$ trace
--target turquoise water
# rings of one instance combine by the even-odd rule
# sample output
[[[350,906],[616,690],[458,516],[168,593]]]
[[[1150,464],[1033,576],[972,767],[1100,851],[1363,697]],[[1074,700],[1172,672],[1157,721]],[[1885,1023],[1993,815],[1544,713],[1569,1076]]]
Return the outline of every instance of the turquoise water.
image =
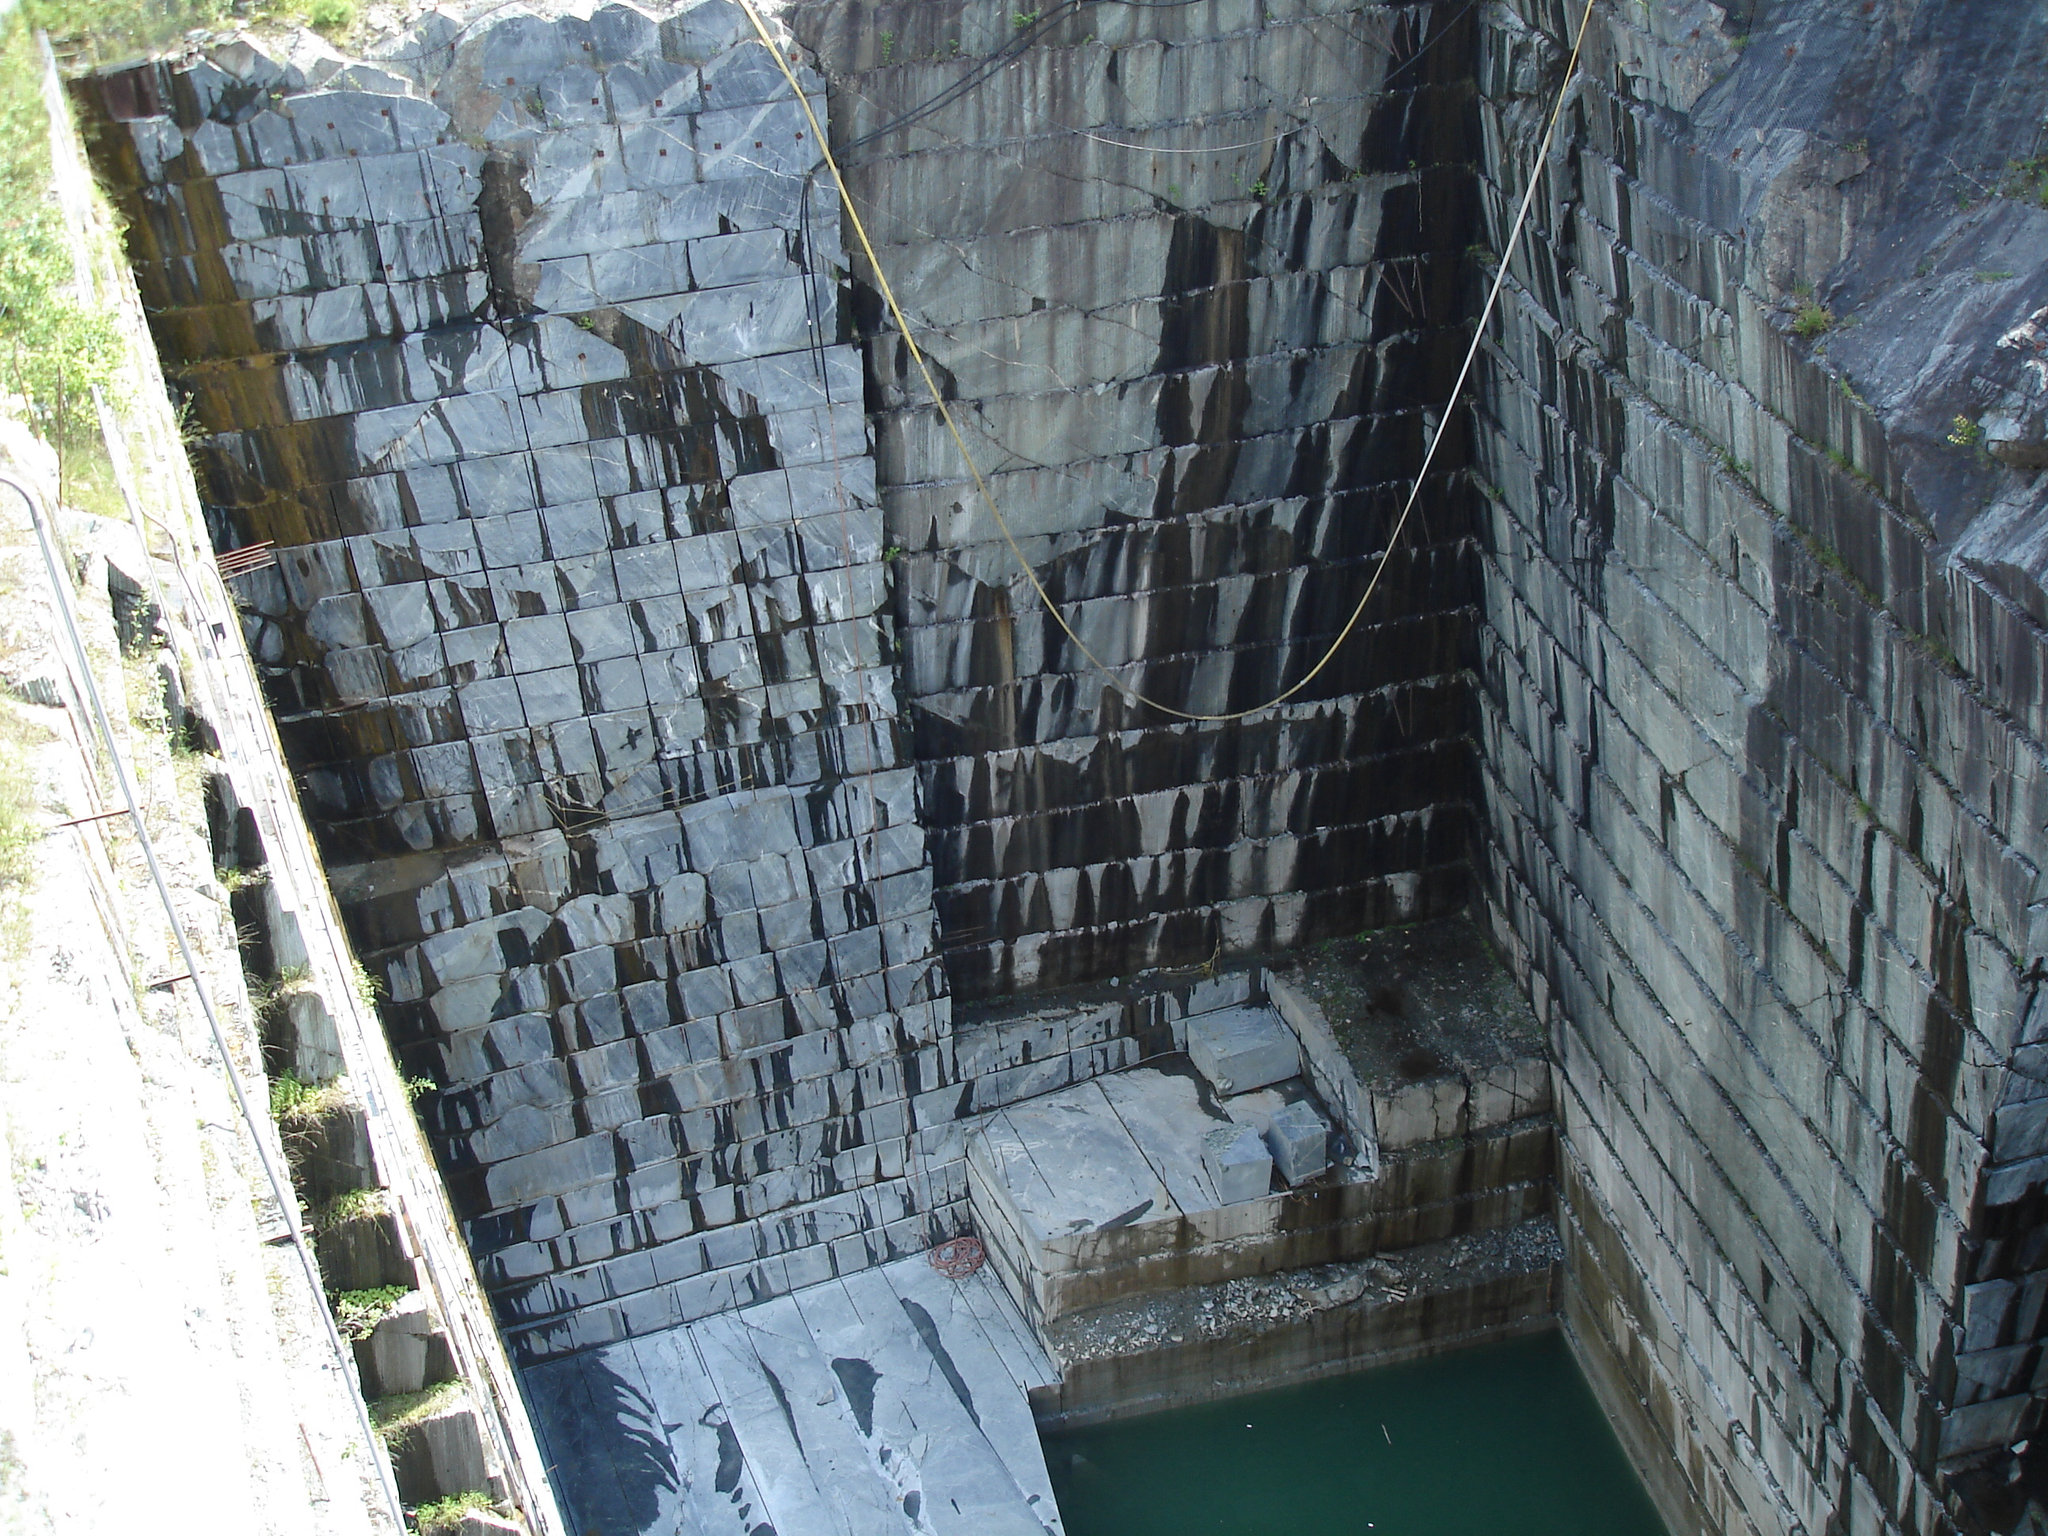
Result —
[[[1661,1522],[1559,1334],[1546,1334],[1407,1364],[1044,1437],[1045,1454],[1068,1536],[1525,1536],[1667,1536]]]

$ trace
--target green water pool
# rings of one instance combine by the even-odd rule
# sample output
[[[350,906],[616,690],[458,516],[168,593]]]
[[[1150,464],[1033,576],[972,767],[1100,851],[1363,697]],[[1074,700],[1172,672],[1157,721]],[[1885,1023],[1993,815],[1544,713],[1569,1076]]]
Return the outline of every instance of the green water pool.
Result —
[[[1068,1536],[1619,1536],[1667,1536],[1659,1517],[1558,1333],[1545,1334],[1300,1386],[1044,1436],[1045,1453]]]

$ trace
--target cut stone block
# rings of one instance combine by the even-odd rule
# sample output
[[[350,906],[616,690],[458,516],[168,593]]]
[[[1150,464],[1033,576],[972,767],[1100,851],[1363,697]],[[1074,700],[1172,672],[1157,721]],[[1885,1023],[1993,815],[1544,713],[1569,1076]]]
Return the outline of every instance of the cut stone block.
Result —
[[[1299,1044],[1274,1011],[1261,1007],[1239,1007],[1191,1017],[1186,1023],[1188,1053],[1197,1067],[1223,1095],[1242,1093],[1297,1076],[1301,1069]]]
[[[367,1335],[352,1342],[364,1397],[371,1399],[416,1391],[454,1378],[455,1368],[448,1340],[433,1318],[424,1292],[414,1291],[405,1296]]]
[[[401,1499],[408,1504],[424,1503],[474,1489],[490,1490],[492,1480],[476,1415],[465,1395],[454,1394],[447,1403],[397,1431],[388,1431],[385,1438]]]
[[[1219,1200],[1227,1205],[1261,1198],[1270,1192],[1272,1159],[1258,1133],[1246,1126],[1220,1127],[1208,1133],[1204,1143],[1204,1162],[1216,1187]]]
[[[337,1221],[319,1227],[313,1236],[320,1271],[326,1284],[335,1291],[371,1289],[396,1283],[410,1289],[418,1283],[401,1241],[395,1217],[387,1211],[379,1211],[352,1219]]]
[[[1296,1102],[1281,1109],[1272,1116],[1266,1138],[1276,1166],[1289,1186],[1296,1185],[1323,1172],[1328,1166],[1328,1127],[1319,1114],[1305,1102]]]

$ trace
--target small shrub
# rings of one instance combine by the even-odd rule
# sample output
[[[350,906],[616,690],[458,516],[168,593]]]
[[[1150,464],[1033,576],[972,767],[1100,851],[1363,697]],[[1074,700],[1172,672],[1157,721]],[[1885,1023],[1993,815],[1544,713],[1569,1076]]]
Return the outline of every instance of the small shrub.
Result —
[[[1835,317],[1827,307],[1809,300],[1800,306],[1796,314],[1793,325],[1794,333],[1804,339],[1813,339],[1828,332],[1835,325]]]
[[[405,1286],[389,1285],[362,1290],[339,1292],[334,1299],[334,1316],[339,1331],[349,1339],[366,1338],[409,1292]]]
[[[384,989],[380,981],[369,973],[359,961],[352,963],[352,986],[359,1001],[366,1010],[374,1013],[384,994]]]
[[[296,1076],[293,1072],[287,1070],[270,1081],[269,1098],[270,1112],[274,1120],[283,1121],[286,1117],[294,1114],[318,1090]]]
[[[285,995],[304,985],[310,978],[310,969],[302,965],[282,967],[272,979],[251,984],[249,991],[251,1003],[259,1015],[267,1017],[274,1012]]]
[[[1964,415],[1958,415],[1953,418],[1951,431],[1947,435],[1946,440],[1950,445],[1965,448],[1974,447],[1982,439],[1983,431],[1980,423]]]
[[[358,15],[355,0],[310,0],[306,12],[307,25],[314,30],[332,38],[346,33],[354,27]]]
[[[494,1508],[490,1493],[480,1490],[468,1490],[422,1505],[413,1512],[419,1536],[442,1536],[457,1529],[466,1515]]]
[[[307,1083],[288,1071],[271,1082],[270,1100],[273,1117],[284,1130],[304,1129],[324,1118],[347,1100],[345,1081],[339,1077],[320,1084]]]

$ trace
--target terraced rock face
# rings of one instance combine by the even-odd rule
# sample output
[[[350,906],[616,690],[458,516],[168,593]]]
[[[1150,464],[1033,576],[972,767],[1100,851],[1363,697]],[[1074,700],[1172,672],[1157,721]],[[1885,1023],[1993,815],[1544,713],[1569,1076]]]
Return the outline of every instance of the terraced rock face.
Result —
[[[1469,510],[1457,476],[1434,476],[1357,634],[1291,700],[1248,721],[1182,719],[1131,700],[1131,691],[1194,715],[1249,709],[1302,682],[1350,616],[1421,460],[1427,406],[1448,394],[1459,274],[1469,236],[1470,8],[1430,5],[1017,7],[919,3],[798,5],[791,25],[823,61],[835,99],[834,140],[880,257],[1005,518],[1073,635],[1053,623],[981,497],[879,300],[860,311],[902,650],[901,677],[923,783],[947,962],[956,996],[983,997],[1211,960],[1436,913],[1463,902],[1471,784],[1465,703],[1474,629]]]
[[[191,395],[223,542],[278,541],[278,573],[251,579],[252,632],[346,908],[389,991],[392,1027],[437,1084],[442,1155],[504,1315],[531,1351],[574,1346],[777,1291],[797,1272],[894,1253],[958,1203],[957,1165],[909,1139],[960,1105],[932,929],[937,908],[957,988],[979,996],[1210,959],[1456,906],[1465,891],[1472,551],[1454,480],[1433,484],[1360,632],[1296,699],[1249,722],[1186,722],[1126,701],[1048,622],[909,380],[898,340],[848,347],[840,221],[807,119],[735,5],[707,0],[665,12],[431,14],[363,60],[232,47],[92,83],[160,339]],[[1297,683],[1332,642],[1389,532],[1419,454],[1466,231],[1469,19],[1437,30],[1429,5],[1267,21],[1253,10],[1133,12],[1128,37],[1043,28],[990,5],[905,9],[900,36],[931,36],[916,65],[875,56],[892,16],[796,15],[833,75],[831,119],[884,252],[1026,551],[1082,639],[1127,684],[1193,713],[1230,713]],[[934,92],[947,98],[910,128],[882,122]]]
[[[712,0],[661,12],[431,14],[364,63],[327,55],[309,40],[272,56],[244,44],[92,81],[145,295],[203,434],[197,450],[224,541],[276,540],[279,568],[247,581],[252,638],[334,878],[408,1060],[440,1086],[431,1117],[472,1245],[516,1348],[529,1357],[657,1327],[922,1246],[959,1198],[953,1172],[911,1142],[917,1124],[951,1117],[951,1039],[915,785],[889,664],[880,524],[856,354],[842,341],[838,219],[815,182],[818,137],[737,7]]]

